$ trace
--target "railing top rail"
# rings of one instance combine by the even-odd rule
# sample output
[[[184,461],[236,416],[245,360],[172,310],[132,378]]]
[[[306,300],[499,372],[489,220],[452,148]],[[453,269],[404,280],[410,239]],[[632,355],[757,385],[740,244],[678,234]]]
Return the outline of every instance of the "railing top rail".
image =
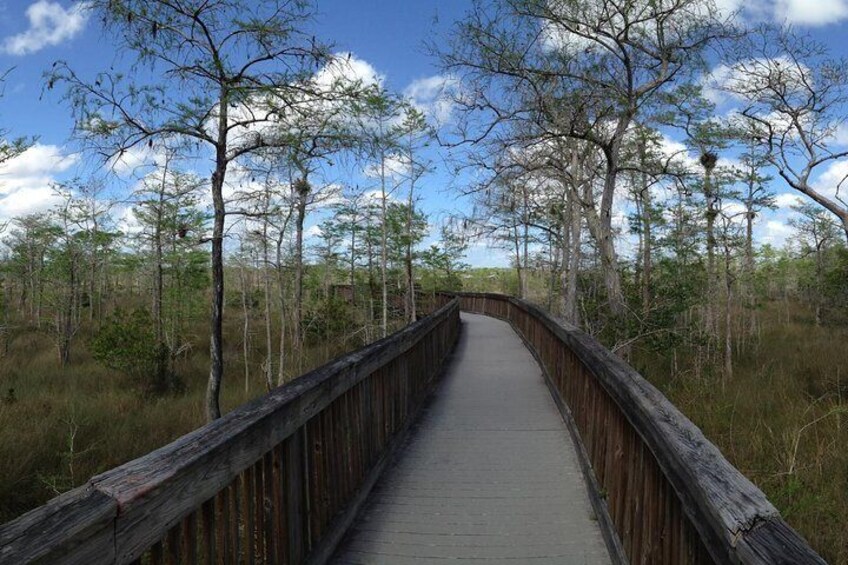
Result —
[[[68,492],[0,527],[0,563],[23,562],[43,554],[45,548],[85,546],[78,562],[102,562],[115,560],[115,518],[121,516],[120,533],[131,537],[129,544],[141,547],[156,541],[167,528],[230,483],[237,475],[357,383],[408,350],[459,308],[457,301],[451,301],[431,314],[391,335],[332,361],[293,380],[152,452],[94,477],[85,485]]]
[[[537,319],[572,351],[597,380],[613,400],[652,453],[675,491],[690,519],[704,538],[704,543],[712,553],[727,556],[736,563],[825,563],[799,535],[783,522],[778,511],[769,501],[763,492],[729,462],[715,445],[655,387],[624,361],[583,331],[554,317],[542,309],[524,300],[500,293],[443,293],[447,296],[487,299],[507,302]]]

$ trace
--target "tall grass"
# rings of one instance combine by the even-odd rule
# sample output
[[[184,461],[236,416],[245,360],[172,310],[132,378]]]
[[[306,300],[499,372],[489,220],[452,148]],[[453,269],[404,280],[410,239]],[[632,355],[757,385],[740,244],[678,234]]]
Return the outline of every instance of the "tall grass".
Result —
[[[758,335],[735,353],[733,378],[721,386],[718,371],[694,370],[694,360],[684,351],[677,351],[677,373],[671,355],[639,351],[634,356],[634,365],[650,380],[716,444],[731,462],[762,489],[788,522],[802,534],[831,564],[848,564],[848,394],[848,327],[815,327],[811,311],[798,304],[773,301],[759,315],[761,328]]]
[[[59,493],[85,483],[90,477],[151,451],[204,424],[203,402],[209,365],[207,340],[202,331],[193,341],[196,345],[176,365],[185,385],[185,392],[158,398],[143,397],[126,376],[107,369],[92,359],[86,347],[87,336],[81,335],[74,345],[71,363],[66,369],[60,369],[54,343],[44,334],[30,332],[17,336],[11,343],[8,353],[0,358],[0,524],[48,501]],[[239,320],[226,327],[225,375],[221,397],[222,411],[228,411],[266,392],[260,368],[263,355],[254,348],[249,361],[251,375],[246,388]],[[327,340],[322,344],[307,348],[303,370],[313,368],[357,345],[353,340]],[[293,365],[286,372],[294,376],[297,370]]]

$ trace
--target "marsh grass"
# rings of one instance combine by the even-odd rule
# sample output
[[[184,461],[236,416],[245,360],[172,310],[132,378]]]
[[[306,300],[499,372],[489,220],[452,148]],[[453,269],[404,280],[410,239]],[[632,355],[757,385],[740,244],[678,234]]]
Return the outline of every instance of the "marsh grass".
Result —
[[[12,341],[7,354],[0,356],[0,524],[48,501],[61,492],[85,483],[90,477],[147,453],[204,424],[203,400],[208,372],[208,340],[202,331],[193,339],[194,345],[185,357],[178,360],[177,369],[185,386],[184,392],[161,397],[144,397],[129,377],[106,368],[92,358],[86,346],[87,336],[81,335],[75,344],[70,365],[63,370],[59,366],[55,347],[46,335],[27,331]],[[251,348],[251,375],[246,391],[242,347],[239,339],[232,337],[226,341],[226,371],[221,398],[222,410],[226,412],[266,392],[259,368],[263,355]],[[329,340],[306,350],[304,370],[316,367],[356,346],[350,342]],[[230,336],[239,335],[238,323],[225,329]],[[286,372],[293,375],[297,369],[292,367]]]
[[[678,373],[673,373],[671,356],[639,350],[634,357],[634,365],[650,380],[719,447],[729,460],[764,491],[786,520],[804,536],[831,564],[848,564],[848,327],[815,327],[812,313],[800,304],[769,303],[759,315],[761,328],[758,336],[735,353],[733,378],[722,386],[717,370],[694,371],[693,360],[678,350]]]

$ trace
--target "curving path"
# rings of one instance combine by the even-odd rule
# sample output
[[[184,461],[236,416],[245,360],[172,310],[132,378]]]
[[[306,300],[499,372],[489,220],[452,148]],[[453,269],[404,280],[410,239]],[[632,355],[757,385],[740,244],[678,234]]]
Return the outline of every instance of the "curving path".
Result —
[[[452,562],[506,564],[609,564],[610,559],[590,503],[574,445],[545,384],[538,364],[508,323],[484,316],[462,313],[462,335],[443,380],[391,466],[383,474],[362,511],[331,562],[337,564],[388,564],[397,565]]]

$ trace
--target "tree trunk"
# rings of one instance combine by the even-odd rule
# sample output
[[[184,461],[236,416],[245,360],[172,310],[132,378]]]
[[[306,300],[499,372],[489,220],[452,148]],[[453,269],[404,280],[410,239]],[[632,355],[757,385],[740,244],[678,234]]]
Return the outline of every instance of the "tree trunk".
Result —
[[[304,224],[305,222],[308,184],[305,175],[303,181],[304,185],[296,196],[295,239],[295,291],[293,316],[294,320],[293,338],[293,348],[297,357],[298,369],[303,367],[303,330],[302,326],[303,312],[303,286],[304,272],[303,249]]]
[[[652,265],[652,203],[646,170],[647,164],[647,157],[644,144],[640,144],[639,154],[642,167],[641,179],[642,221],[642,272],[641,287],[643,316],[647,316],[650,310],[651,303]]]
[[[518,290],[519,298],[525,299],[526,297],[524,293],[525,287],[524,278],[527,276],[522,267],[520,240],[518,226],[516,223],[513,227],[513,231],[514,249],[516,270],[518,281]]]
[[[588,189],[588,185],[583,178],[583,165],[578,152],[575,148],[572,153],[571,165],[572,175],[572,185],[568,186],[567,180],[562,183],[567,188],[563,229],[563,268],[561,281],[563,302],[562,309],[564,319],[575,326],[579,325],[578,300],[578,273],[581,257],[582,216],[581,211],[580,199],[577,191],[584,183]]]
[[[717,286],[716,282],[717,274],[715,256],[716,239],[715,234],[715,220],[717,215],[715,194],[712,189],[712,177],[710,168],[706,168],[704,178],[704,192],[707,206],[706,219],[707,253],[707,290],[705,316],[705,325],[710,339],[715,339],[718,333],[717,328],[718,324],[715,309],[716,294]]]
[[[626,310],[626,306],[619,273],[612,229],[612,209],[614,201],[619,159],[619,148],[630,121],[629,117],[622,117],[617,126],[616,137],[619,141],[613,143],[605,155],[607,164],[601,200],[600,212],[594,233],[599,251],[610,313],[614,319],[619,320],[623,318]]]
[[[730,248],[726,246],[725,251],[725,278],[726,292],[725,325],[725,340],[724,371],[726,380],[732,379],[733,375],[732,346],[732,319],[731,315],[732,303],[732,284]]]
[[[375,313],[374,310],[374,296],[375,292],[372,237],[371,226],[371,217],[369,213],[367,218],[366,233],[366,244],[368,276],[368,296],[366,334],[366,340],[370,343],[373,339],[373,326]]]
[[[285,282],[284,269],[282,257],[282,247],[285,235],[285,225],[280,230],[276,244],[277,279],[280,310],[280,334],[278,363],[277,382],[278,386],[285,383],[285,356],[286,350],[285,346],[286,326],[286,313],[285,304],[286,300],[285,291]]]
[[[386,338],[388,327],[388,291],[387,268],[387,203],[386,180],[385,161],[386,157],[384,153],[381,153],[381,258],[381,287],[382,307],[381,336]]]
[[[415,292],[413,266],[412,245],[412,224],[414,217],[414,202],[413,198],[414,182],[414,177],[411,181],[408,200],[406,224],[406,238],[405,269],[407,293],[406,303],[407,323],[413,323],[417,317],[415,298]]]
[[[223,185],[227,167],[225,150],[223,145],[219,145],[217,152],[216,169],[212,176],[211,185],[214,215],[213,226],[211,260],[212,282],[212,298],[210,332],[210,372],[206,395],[206,415],[209,422],[221,417],[219,400],[222,379],[224,370],[223,343],[224,278],[223,259],[223,243],[225,220],[225,207],[223,197]],[[227,113],[222,111],[223,116]]]
[[[246,259],[243,255],[242,262],[239,266],[239,275],[241,286],[241,293],[243,317],[242,335],[243,347],[244,377],[244,386],[245,394],[249,392],[250,373],[249,354],[249,349],[250,323],[248,297],[248,287],[247,276],[244,264]],[[242,244],[242,252],[244,248]]]
[[[169,356],[166,356],[166,351],[164,334],[163,315],[164,278],[163,267],[163,245],[162,236],[163,210],[165,191],[165,180],[166,168],[159,190],[156,212],[156,223],[154,229],[154,258],[155,264],[153,308],[156,348],[156,386],[164,385],[167,371],[167,364]]]
[[[262,270],[263,278],[264,302],[265,342],[266,351],[264,372],[267,390],[271,390],[274,386],[273,373],[272,317],[271,304],[270,272],[268,230],[268,219],[270,195],[266,187],[266,192],[264,205],[263,228],[262,242],[263,258]]]
[[[356,296],[356,278],[355,274],[356,270],[356,223],[357,219],[355,215],[351,224],[350,261],[350,277],[351,299],[351,305],[356,312],[357,301]]]
[[[578,297],[579,271],[582,258],[582,238],[583,236],[581,208],[577,202],[573,202],[571,208],[570,238],[571,244],[571,250],[569,271],[567,285],[568,283],[568,298],[567,302],[568,306],[567,310],[570,315],[572,323],[578,327],[580,323],[579,304]],[[590,190],[587,184],[586,191]]]

